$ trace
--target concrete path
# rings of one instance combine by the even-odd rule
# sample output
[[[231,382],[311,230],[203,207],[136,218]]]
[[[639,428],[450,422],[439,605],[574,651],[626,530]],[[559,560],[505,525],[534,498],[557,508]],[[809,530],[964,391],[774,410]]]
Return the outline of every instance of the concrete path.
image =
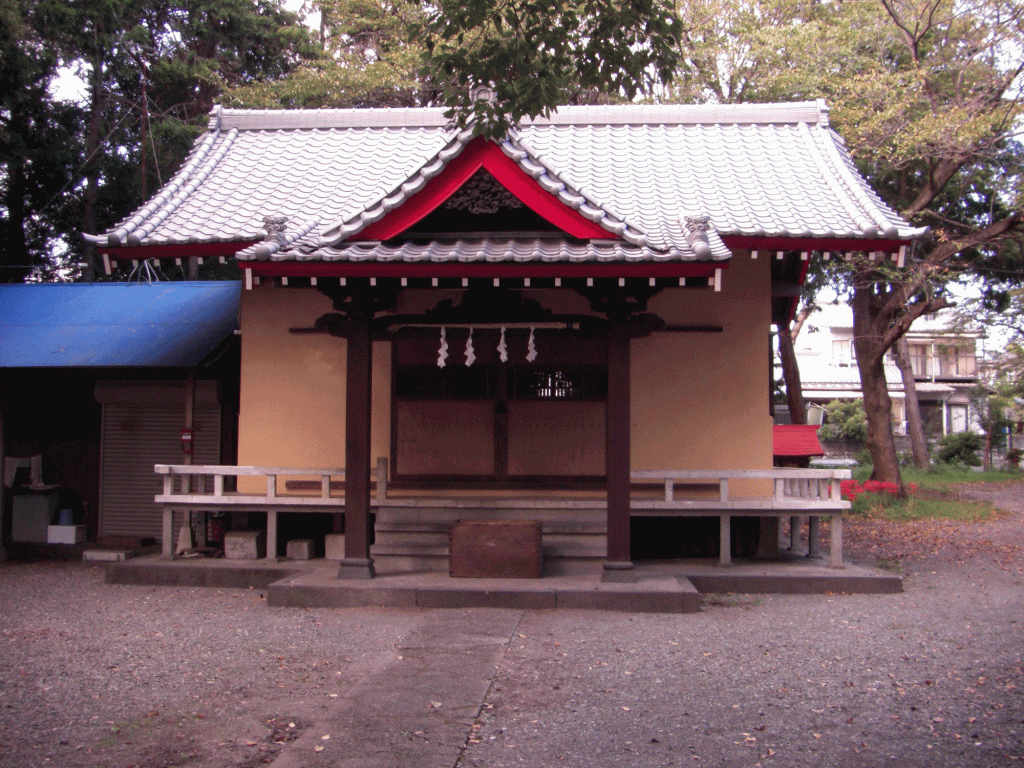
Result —
[[[319,722],[314,723],[300,738],[286,746],[271,768],[449,768],[456,765],[472,727],[480,713],[500,661],[523,615],[519,610],[469,609],[454,611],[431,611],[424,614],[421,623],[387,656],[338,699],[337,705]]]

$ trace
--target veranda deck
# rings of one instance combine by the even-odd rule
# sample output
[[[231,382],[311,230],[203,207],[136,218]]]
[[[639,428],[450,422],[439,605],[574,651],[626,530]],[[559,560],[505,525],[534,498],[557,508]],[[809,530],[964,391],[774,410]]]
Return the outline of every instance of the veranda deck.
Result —
[[[820,519],[831,521],[830,566],[842,568],[842,518],[851,505],[840,497],[839,482],[851,476],[849,470],[776,469],[768,470],[640,470],[630,473],[635,489],[631,504],[632,517],[719,517],[719,565],[731,564],[731,526],[733,517],[790,518],[792,537],[797,538],[805,518],[808,525],[808,556],[820,557]],[[536,492],[463,492],[405,489],[400,491],[387,488],[387,461],[381,458],[371,472],[376,491],[370,505],[380,518],[391,515],[391,523],[418,541],[413,547],[424,557],[447,558],[446,531],[456,519],[520,519],[526,516],[539,518],[544,526],[544,537],[561,546],[560,555],[601,558],[599,541],[605,533],[601,514],[607,508],[603,494],[562,489],[539,496]],[[277,516],[279,512],[345,513],[344,491],[335,489],[344,481],[345,469],[216,466],[212,465],[156,465],[155,471],[164,477],[163,493],[154,498],[163,508],[163,556],[172,556],[174,512],[246,511],[266,513],[267,559],[277,558]],[[265,492],[227,490],[229,477],[234,485],[245,476],[265,478]],[[729,482],[771,486],[771,493],[759,495],[747,488],[742,495],[732,495]],[[288,479],[316,478],[316,490],[303,492],[287,491]],[[580,550],[580,536],[590,536],[589,545]]]

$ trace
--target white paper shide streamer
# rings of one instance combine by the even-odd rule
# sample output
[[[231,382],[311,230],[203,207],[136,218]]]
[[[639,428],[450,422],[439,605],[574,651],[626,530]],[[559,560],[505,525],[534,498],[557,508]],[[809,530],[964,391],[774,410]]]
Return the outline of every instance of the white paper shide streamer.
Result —
[[[439,354],[437,364],[439,368],[444,368],[446,365],[446,361],[449,355],[448,350],[448,345],[446,337],[446,329],[443,325],[440,330],[440,343]]]
[[[535,328],[531,325],[530,331],[527,348],[528,348],[528,352],[525,358],[528,362],[533,362],[537,357],[537,352],[535,344]]]
[[[476,359],[475,351],[473,347],[473,329],[470,327],[465,350],[465,356],[466,358],[465,363],[466,367],[472,366]]]
[[[502,363],[508,362],[508,354],[505,336],[505,327],[501,327],[500,332],[500,339],[497,348],[499,354],[499,358]]]

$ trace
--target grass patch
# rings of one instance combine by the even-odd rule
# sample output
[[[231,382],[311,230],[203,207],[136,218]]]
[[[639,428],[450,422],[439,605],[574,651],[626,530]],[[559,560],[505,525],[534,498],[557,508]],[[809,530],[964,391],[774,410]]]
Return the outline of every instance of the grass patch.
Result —
[[[901,467],[901,474],[905,484],[913,483],[921,487],[964,483],[1024,481],[1024,472],[999,470],[976,471],[966,466],[939,464],[931,467],[926,471],[919,470],[914,467]],[[853,469],[853,478],[862,482],[870,477],[872,470],[871,465],[863,465]]]
[[[986,522],[1004,516],[1003,512],[987,502],[959,499],[954,491],[935,489],[919,489],[904,500],[895,499],[893,503],[871,507],[865,512],[864,517],[885,519],[893,521],[945,520],[964,522]]]
[[[926,472],[914,469],[905,470],[902,474],[905,486],[917,486],[907,499],[897,498],[887,493],[863,493],[853,501],[850,514],[856,517],[897,521],[946,520],[962,522],[985,522],[1003,517],[1005,513],[990,503],[964,499],[959,492],[958,486],[976,483],[1010,482],[1024,479],[1021,473],[1001,471],[976,472],[964,467],[940,465]],[[870,476],[871,468],[859,468],[854,477],[862,481]]]

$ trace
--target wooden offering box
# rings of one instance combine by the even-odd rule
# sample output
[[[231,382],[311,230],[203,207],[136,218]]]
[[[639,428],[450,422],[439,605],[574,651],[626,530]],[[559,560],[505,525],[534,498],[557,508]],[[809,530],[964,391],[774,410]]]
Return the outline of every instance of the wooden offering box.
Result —
[[[542,537],[540,521],[520,520],[484,522],[464,521],[456,522],[451,528],[449,544],[449,558],[450,576],[457,578],[540,578],[542,571]]]

